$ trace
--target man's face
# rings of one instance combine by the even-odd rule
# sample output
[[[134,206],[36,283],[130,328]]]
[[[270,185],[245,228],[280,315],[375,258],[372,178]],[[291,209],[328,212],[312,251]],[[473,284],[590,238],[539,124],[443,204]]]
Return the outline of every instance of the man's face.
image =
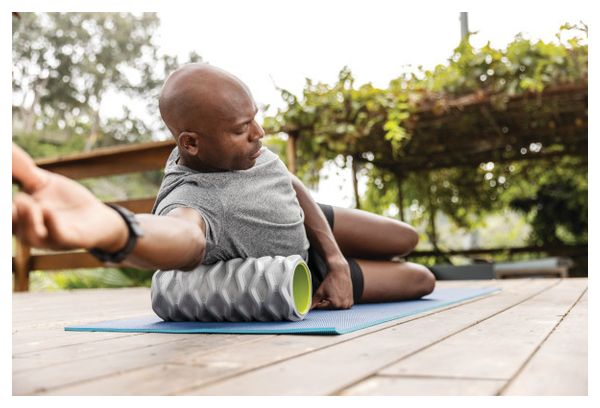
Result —
[[[245,170],[253,167],[260,153],[257,153],[263,144],[259,141],[264,135],[264,131],[255,119],[258,110],[250,92],[237,92],[228,99],[226,105],[205,120],[203,128],[206,132],[200,137],[198,157],[204,164],[218,170]]]

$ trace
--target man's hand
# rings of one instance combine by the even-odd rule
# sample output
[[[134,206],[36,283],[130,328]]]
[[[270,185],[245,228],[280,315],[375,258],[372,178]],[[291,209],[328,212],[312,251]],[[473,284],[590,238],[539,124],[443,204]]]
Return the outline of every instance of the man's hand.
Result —
[[[334,264],[329,265],[330,269],[326,277],[317,290],[313,297],[311,309],[348,309],[352,307],[353,303],[353,287],[350,275],[350,267],[345,259]]]
[[[13,179],[21,184],[24,191],[16,194],[13,203],[13,233],[23,242],[31,246],[55,249],[70,249],[99,247],[110,252],[116,252],[126,244],[128,231],[125,223],[118,213],[102,203],[90,192],[78,183],[67,178],[38,168],[26,153],[13,144],[12,162]]]

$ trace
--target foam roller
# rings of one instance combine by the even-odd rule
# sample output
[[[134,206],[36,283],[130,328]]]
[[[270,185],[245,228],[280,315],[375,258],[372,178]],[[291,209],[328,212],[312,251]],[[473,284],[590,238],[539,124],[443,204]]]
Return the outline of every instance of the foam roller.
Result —
[[[310,308],[312,295],[311,275],[308,266],[299,254],[286,257],[280,256],[242,259],[237,258],[210,265],[201,265],[191,271],[170,270],[166,271],[158,270],[153,275],[151,289],[152,308],[158,316],[167,321],[230,321],[234,322],[247,321],[257,321],[302,320]]]

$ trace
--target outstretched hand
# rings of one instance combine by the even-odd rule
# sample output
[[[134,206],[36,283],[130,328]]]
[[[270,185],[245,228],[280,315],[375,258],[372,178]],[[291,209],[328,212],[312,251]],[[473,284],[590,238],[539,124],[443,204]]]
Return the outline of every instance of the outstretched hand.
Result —
[[[336,265],[330,265],[330,269],[326,277],[318,288],[314,295],[312,300],[311,309],[348,309],[352,307],[353,303],[353,285],[350,276],[350,268],[347,261]]]
[[[12,206],[13,234],[24,243],[35,247],[55,249],[70,249],[99,247],[114,253],[126,244],[127,232],[126,224],[118,214],[99,200],[89,191],[78,183],[63,176],[46,171],[37,167],[29,155],[13,143],[12,158],[12,170],[13,180],[19,183],[24,191],[15,195]]]

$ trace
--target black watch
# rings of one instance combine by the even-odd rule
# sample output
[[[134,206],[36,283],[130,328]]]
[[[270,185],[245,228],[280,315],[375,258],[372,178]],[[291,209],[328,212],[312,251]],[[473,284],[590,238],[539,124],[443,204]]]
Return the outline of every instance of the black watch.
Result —
[[[114,253],[109,253],[98,248],[93,248],[89,250],[89,253],[104,263],[119,263],[125,259],[133,250],[139,237],[143,237],[143,231],[139,224],[138,220],[135,218],[135,214],[123,207],[117,205],[105,203],[110,207],[117,211],[124,220],[127,225],[129,233],[126,245],[120,250]]]

